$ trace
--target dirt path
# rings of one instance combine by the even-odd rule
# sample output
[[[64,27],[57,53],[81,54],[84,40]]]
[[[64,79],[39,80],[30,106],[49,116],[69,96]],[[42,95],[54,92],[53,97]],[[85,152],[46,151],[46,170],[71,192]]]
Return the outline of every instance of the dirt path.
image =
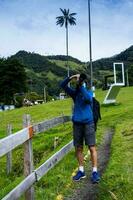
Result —
[[[88,171],[86,171],[87,178],[80,182],[74,184],[78,184],[78,188],[73,192],[72,196],[64,198],[66,199],[64,200],[94,200],[98,199],[96,198],[98,190],[98,184],[92,184],[89,177],[91,172],[89,168]],[[105,170],[109,160],[110,154],[110,147],[113,135],[113,131],[112,130],[108,130],[103,139],[103,141],[102,145],[98,147],[98,157],[99,168],[100,177],[104,171]]]

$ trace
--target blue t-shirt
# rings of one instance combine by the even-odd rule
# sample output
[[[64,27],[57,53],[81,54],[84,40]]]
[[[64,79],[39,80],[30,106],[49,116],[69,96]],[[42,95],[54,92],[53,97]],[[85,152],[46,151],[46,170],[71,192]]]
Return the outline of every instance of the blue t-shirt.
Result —
[[[93,121],[93,115],[91,106],[92,102],[93,94],[91,90],[87,90],[86,88],[82,86],[77,89],[74,89],[70,87],[68,87],[68,83],[70,80],[71,79],[67,78],[61,83],[61,86],[65,91],[67,94],[71,96],[74,102],[74,107],[73,111],[72,120],[73,122],[82,123],[92,123]]]

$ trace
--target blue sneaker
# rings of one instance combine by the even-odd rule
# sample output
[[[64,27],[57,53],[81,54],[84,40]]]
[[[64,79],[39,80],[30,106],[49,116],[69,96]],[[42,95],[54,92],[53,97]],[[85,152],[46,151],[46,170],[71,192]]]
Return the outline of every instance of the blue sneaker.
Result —
[[[100,181],[100,177],[98,173],[99,172],[93,172],[91,178],[92,183],[94,184],[99,182]]]
[[[74,177],[73,175],[73,181],[79,181],[84,178],[86,177],[85,174],[85,172],[81,172],[80,169]]]

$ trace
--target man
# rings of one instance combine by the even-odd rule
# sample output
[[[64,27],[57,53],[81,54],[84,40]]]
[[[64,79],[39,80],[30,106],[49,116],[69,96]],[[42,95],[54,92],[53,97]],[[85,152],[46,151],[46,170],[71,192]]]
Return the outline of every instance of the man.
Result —
[[[72,119],[73,123],[73,136],[76,155],[78,161],[79,167],[79,169],[77,173],[73,178],[74,181],[78,181],[86,177],[85,175],[84,166],[83,147],[83,143],[85,140],[85,143],[88,147],[90,151],[92,164],[92,174],[91,179],[92,183],[98,183],[100,179],[99,175],[97,171],[97,153],[95,145],[96,145],[95,131],[95,127],[93,119],[92,106],[92,104],[93,94],[91,90],[87,90],[86,86],[87,76],[84,74],[77,74],[67,78],[61,83],[61,87],[65,90],[66,93],[71,96],[74,102],[74,107]],[[76,82],[76,89],[74,89],[68,86],[68,84],[71,80],[75,80]]]

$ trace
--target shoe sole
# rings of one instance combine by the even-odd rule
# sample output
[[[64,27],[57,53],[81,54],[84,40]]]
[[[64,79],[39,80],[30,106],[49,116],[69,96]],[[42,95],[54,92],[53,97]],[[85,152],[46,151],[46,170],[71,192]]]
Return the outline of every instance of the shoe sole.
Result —
[[[77,180],[72,180],[75,182],[77,182],[81,180],[82,179],[86,178],[86,176],[85,176],[81,177],[81,178]]]
[[[98,184],[100,180],[94,181],[91,180],[92,184]]]

